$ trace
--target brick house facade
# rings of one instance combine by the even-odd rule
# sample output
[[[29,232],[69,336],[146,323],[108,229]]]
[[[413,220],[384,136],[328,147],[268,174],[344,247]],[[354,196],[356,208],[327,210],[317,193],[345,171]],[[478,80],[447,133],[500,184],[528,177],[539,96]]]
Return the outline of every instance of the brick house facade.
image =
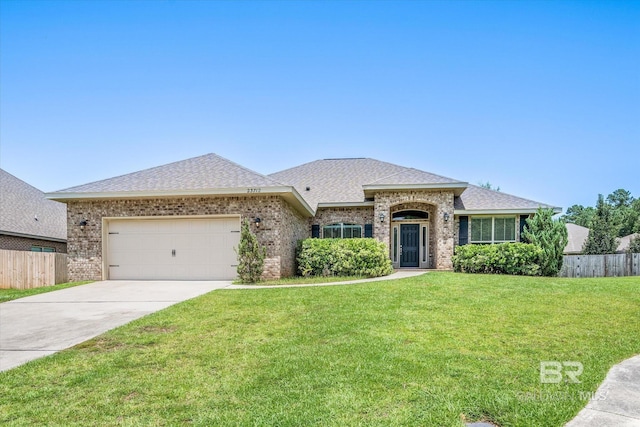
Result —
[[[67,203],[69,274],[71,280],[96,280],[112,278],[112,269],[122,267],[109,262],[109,257],[130,260],[123,253],[135,254],[137,238],[142,251],[154,252],[154,244],[168,238],[186,240],[178,233],[168,229],[132,237],[134,243],[120,252],[120,236],[108,230],[112,221],[159,220],[172,220],[177,224],[192,219],[204,220],[203,227],[214,227],[218,218],[235,218],[229,233],[237,233],[241,219],[249,220],[252,230],[267,253],[263,278],[276,278],[296,275],[295,251],[299,241],[305,238],[335,236],[336,230],[350,229],[342,237],[372,237],[385,244],[395,268],[422,268],[451,269],[454,247],[477,238],[514,241],[519,239],[519,219],[534,212],[542,204],[470,185],[466,183],[417,170],[371,159],[330,159],[313,162],[267,176],[256,173],[218,156],[211,154],[49,194],[49,198]],[[154,278],[155,268],[141,264],[178,262],[174,250],[159,254],[166,260],[140,261],[140,275],[132,278]],[[189,248],[194,259],[209,256],[206,252],[220,242],[205,239],[205,246]],[[226,246],[221,253],[226,256],[234,249]],[[185,261],[183,272],[188,272],[189,259]],[[136,232],[136,222],[130,222],[132,229]]]

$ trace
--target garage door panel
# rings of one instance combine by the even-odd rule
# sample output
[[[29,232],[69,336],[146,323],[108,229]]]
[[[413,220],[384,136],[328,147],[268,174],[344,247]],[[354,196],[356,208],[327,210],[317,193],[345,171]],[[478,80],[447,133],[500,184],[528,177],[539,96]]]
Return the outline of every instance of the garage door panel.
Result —
[[[226,280],[236,278],[237,256],[233,248],[238,246],[240,222],[238,217],[232,218],[163,219],[143,220],[128,219],[124,220],[112,220],[108,226],[108,265],[117,267],[109,267],[109,279],[187,280]]]

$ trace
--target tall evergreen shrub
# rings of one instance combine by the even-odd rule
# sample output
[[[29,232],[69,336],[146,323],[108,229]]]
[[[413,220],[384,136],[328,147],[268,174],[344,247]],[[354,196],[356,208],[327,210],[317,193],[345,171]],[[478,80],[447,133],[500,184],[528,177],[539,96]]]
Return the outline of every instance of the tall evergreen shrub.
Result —
[[[542,254],[540,260],[541,275],[545,276],[557,276],[562,266],[563,260],[563,253],[568,241],[568,235],[565,222],[562,220],[553,220],[554,213],[552,209],[539,208],[533,218],[528,218],[523,232],[522,239],[525,242],[534,244],[542,249]]]
[[[583,253],[587,255],[606,254],[612,254],[616,252],[618,244],[617,237],[618,229],[611,204],[605,203],[603,195],[600,193],[596,207],[596,211],[591,221],[589,234],[587,239],[583,248]]]
[[[249,220],[245,218],[242,223],[241,228],[241,233],[239,245],[236,251],[238,256],[238,263],[237,272],[241,281],[245,283],[255,283],[259,281],[263,271],[264,265],[264,260],[266,256],[266,249],[260,245],[255,234],[251,232]]]

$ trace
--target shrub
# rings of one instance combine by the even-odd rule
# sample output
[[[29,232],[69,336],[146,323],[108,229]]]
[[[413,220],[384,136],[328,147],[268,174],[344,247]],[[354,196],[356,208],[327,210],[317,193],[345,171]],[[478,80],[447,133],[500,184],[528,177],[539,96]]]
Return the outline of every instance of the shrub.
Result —
[[[554,213],[552,209],[539,208],[533,218],[527,218],[522,237],[523,241],[529,243],[534,244],[542,249],[542,256],[539,263],[542,276],[557,276],[563,264],[563,252],[568,240],[568,235],[565,222],[562,220],[553,220]]]
[[[522,243],[501,243],[503,244],[485,245],[471,245],[458,246],[452,259],[455,271],[459,272],[474,273],[486,273],[501,274],[524,275],[535,276],[541,273],[539,263],[543,253],[542,249],[535,245]]]
[[[353,276],[376,277],[390,274],[393,270],[385,245],[371,238],[337,239],[321,239],[314,238],[302,240],[297,259],[299,273],[303,276]]]
[[[632,238],[630,242],[630,247],[629,245],[628,252],[631,253],[640,253],[640,236],[635,236],[637,237]]]
[[[238,255],[238,265],[237,270],[240,280],[245,283],[255,283],[259,281],[263,271],[264,265],[264,260],[266,256],[266,249],[260,245],[256,237],[251,231],[249,221],[244,219],[241,226],[241,233],[239,245],[236,251]]]

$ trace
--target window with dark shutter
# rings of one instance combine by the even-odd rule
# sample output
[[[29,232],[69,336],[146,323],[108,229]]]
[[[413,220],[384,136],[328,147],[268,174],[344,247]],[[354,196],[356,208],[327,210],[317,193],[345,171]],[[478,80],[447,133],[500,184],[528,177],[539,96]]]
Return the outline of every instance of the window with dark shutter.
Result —
[[[315,224],[313,225],[312,226],[312,238],[319,238],[320,236],[320,226],[316,224]]]
[[[365,224],[364,229],[364,236],[365,238],[369,238],[373,237],[373,224]]]
[[[459,219],[459,245],[464,245],[468,244],[468,237],[469,217],[467,216],[460,216]]]

